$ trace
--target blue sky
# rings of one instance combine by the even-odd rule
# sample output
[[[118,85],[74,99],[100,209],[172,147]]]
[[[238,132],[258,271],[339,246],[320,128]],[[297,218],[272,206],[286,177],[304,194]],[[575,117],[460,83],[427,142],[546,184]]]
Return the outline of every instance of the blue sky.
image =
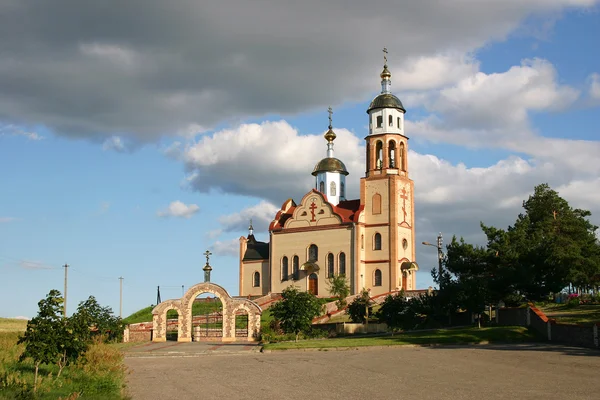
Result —
[[[505,227],[516,219],[520,204],[539,183],[548,182],[575,206],[592,210],[592,221],[600,225],[600,170],[596,161],[599,149],[600,65],[596,38],[600,37],[600,10],[596,0],[538,2],[532,1],[489,2],[486,8],[473,1],[462,10],[452,2],[442,7],[395,5],[375,22],[364,16],[361,3],[352,3],[331,17],[340,4],[279,6],[233,14],[229,31],[209,20],[224,18],[221,8],[209,5],[196,14],[177,2],[168,10],[146,5],[138,14],[135,3],[117,14],[99,9],[97,19],[110,22],[106,28],[90,24],[61,23],[61,3],[46,13],[34,13],[35,5],[24,2],[8,10],[9,19],[28,16],[31,25],[13,27],[18,35],[0,35],[0,48],[7,49],[0,66],[0,317],[35,316],[38,301],[53,287],[62,291],[65,263],[69,264],[69,313],[89,294],[119,312],[119,276],[124,277],[123,316],[155,302],[158,285],[163,299],[181,296],[181,288],[202,281],[203,251],[212,250],[213,281],[238,294],[236,240],[246,232],[249,217],[254,219],[258,237],[267,240],[267,224],[287,197],[298,198],[312,187],[312,167],[327,151],[322,135],[327,127],[327,105],[333,106],[337,156],[349,166],[349,197],[357,197],[358,181],[363,172],[363,143],[367,122],[365,110],[380,88],[381,47],[388,47],[393,90],[407,107],[407,132],[410,140],[409,169],[416,186],[417,240],[433,241],[441,230],[447,242],[453,234],[482,244],[479,221]],[[432,285],[429,271],[435,264],[434,250],[425,246],[417,252],[419,288]],[[83,6],[76,13],[83,21],[94,6]],[[271,12],[279,12],[271,25],[260,23]],[[230,8],[243,9],[246,5],[228,0]],[[327,26],[313,33],[313,26]]]

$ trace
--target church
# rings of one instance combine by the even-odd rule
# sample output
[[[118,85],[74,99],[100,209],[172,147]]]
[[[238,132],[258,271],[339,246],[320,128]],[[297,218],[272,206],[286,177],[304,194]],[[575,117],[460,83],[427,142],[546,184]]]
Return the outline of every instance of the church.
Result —
[[[402,289],[415,290],[418,267],[415,261],[414,182],[409,178],[408,151],[408,139],[404,130],[404,116],[406,111],[401,102],[391,91],[391,74],[385,61],[381,76],[381,93],[374,98],[368,107],[369,131],[366,137],[366,157],[365,174],[360,179],[360,199],[346,199],[345,186],[348,172],[343,162],[334,156],[334,143],[336,135],[332,128],[330,108],[329,129],[324,135],[328,156],[317,162],[312,174],[315,178],[315,185],[297,204],[292,198],[285,201],[269,225],[269,243],[256,241],[251,224],[248,236],[240,238],[239,273],[239,296],[258,296],[280,292],[292,285],[321,297],[330,296],[327,278],[340,274],[345,276],[352,294],[359,293],[364,288],[369,289],[372,296]]]

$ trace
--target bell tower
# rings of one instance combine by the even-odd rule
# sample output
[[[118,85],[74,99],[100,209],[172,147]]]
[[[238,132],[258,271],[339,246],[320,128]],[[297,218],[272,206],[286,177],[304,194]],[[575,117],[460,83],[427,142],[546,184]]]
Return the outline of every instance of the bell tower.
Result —
[[[384,65],[381,74],[381,93],[374,98],[367,111],[369,118],[369,132],[366,138],[366,168],[365,177],[361,178],[360,200],[365,212],[364,224],[360,227],[360,249],[363,261],[361,275],[363,282],[358,282],[359,287],[371,288],[372,295],[400,289],[411,290],[416,288],[416,279],[414,215],[414,183],[409,177],[407,153],[408,153],[408,139],[404,130],[404,118],[406,111],[400,100],[391,91],[391,75],[387,63],[387,49],[384,48]]]

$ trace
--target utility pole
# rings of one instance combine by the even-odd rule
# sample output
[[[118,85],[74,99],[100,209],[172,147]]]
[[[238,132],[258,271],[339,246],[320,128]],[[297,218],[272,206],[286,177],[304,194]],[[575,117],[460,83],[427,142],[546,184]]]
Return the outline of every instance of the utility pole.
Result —
[[[122,293],[123,277],[119,277],[120,283],[120,302],[119,317],[122,318],[122,302],[123,298],[122,297]]]
[[[64,293],[63,312],[63,317],[66,318],[67,316],[67,286],[68,278],[67,280],[68,272],[68,264],[65,264],[64,266],[65,270],[64,281]]]
[[[161,303],[160,286],[157,286],[157,298],[156,305],[157,305]]]

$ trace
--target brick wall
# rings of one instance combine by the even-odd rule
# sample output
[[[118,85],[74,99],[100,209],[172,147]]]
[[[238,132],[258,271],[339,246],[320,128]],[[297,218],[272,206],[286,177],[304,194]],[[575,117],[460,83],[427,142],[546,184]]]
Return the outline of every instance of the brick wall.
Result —
[[[530,303],[527,308],[502,308],[497,310],[498,320],[498,324],[507,326],[511,325],[522,326],[529,326],[539,333],[542,337],[550,341],[575,346],[594,348],[599,348],[600,346],[598,335],[600,324],[593,326],[585,326],[581,325],[560,323],[548,318],[543,312]]]
[[[508,326],[527,326],[527,318],[528,308],[499,308],[497,311],[498,321],[497,321],[499,325]]]

